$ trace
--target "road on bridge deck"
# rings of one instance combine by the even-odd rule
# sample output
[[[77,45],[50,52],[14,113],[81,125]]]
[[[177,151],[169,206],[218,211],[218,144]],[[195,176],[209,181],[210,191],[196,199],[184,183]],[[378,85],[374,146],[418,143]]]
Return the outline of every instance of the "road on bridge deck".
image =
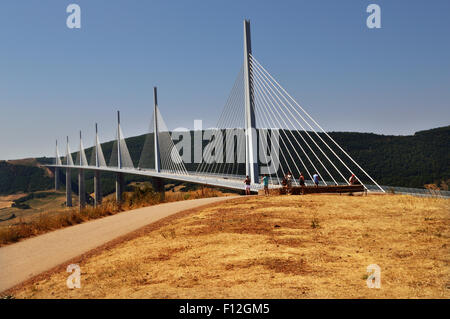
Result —
[[[240,196],[227,196],[174,202],[151,206],[125,212],[61,229],[0,248],[0,292],[7,290],[43,272],[51,269],[67,261],[117,238],[127,234],[170,215],[186,210],[238,197]]]

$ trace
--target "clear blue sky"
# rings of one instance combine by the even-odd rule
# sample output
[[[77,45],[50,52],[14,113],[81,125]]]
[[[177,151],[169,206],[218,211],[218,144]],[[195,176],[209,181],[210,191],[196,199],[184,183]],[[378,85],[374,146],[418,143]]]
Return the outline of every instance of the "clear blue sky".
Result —
[[[450,124],[450,104],[450,1],[382,1],[378,0],[364,1],[229,1],[155,1],[49,0],[43,1],[1,0],[0,9],[0,159],[10,159],[54,154],[54,139],[59,138],[63,153],[65,136],[70,135],[72,150],[77,148],[78,131],[83,129],[85,146],[92,146],[94,122],[98,122],[102,142],[114,138],[115,110],[121,109],[123,130],[127,137],[145,133],[151,117],[152,87],[158,85],[161,111],[169,127],[193,127],[193,119],[202,119],[208,127],[215,124],[242,63],[242,19],[251,19],[253,54],[281,83],[327,130],[371,132],[386,134],[411,134],[416,131]],[[66,28],[66,6],[75,2],[81,6],[82,29],[74,30]],[[366,24],[366,8],[371,2],[381,5],[382,29],[367,29]]]

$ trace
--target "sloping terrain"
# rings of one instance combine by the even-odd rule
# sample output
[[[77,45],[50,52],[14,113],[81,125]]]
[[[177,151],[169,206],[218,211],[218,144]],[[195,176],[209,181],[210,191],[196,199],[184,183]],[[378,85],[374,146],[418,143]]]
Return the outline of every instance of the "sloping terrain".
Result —
[[[66,285],[67,273],[63,264],[60,270],[10,293],[17,298],[450,298],[450,207],[449,200],[395,195],[346,196],[332,195],[303,195],[305,196],[245,197],[180,214],[178,218],[141,231],[137,236],[78,261],[81,268],[81,288],[70,290]],[[369,289],[366,284],[369,264],[377,264],[381,269],[381,289]]]
[[[61,229],[14,244],[0,248],[0,290],[3,291],[57,265],[117,238],[160,219],[189,208],[198,207],[210,203],[226,200],[225,196],[224,197],[206,198],[181,202],[174,202],[133,210],[74,226]]]

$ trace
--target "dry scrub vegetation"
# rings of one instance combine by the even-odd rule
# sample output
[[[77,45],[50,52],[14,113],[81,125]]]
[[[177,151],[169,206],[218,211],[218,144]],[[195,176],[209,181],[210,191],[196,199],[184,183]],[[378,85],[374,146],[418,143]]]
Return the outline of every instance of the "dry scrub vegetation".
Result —
[[[0,246],[16,242],[20,240],[45,233],[54,230],[65,227],[82,223],[86,221],[116,214],[120,212],[158,204],[164,202],[171,202],[175,201],[220,196],[224,195],[220,191],[209,188],[186,192],[166,192],[165,200],[161,201],[159,194],[154,192],[144,184],[144,187],[136,187],[133,192],[125,192],[123,195],[123,202],[119,206],[114,199],[114,195],[104,199],[103,204],[97,207],[88,206],[80,211],[78,207],[61,209],[49,209],[42,213],[34,214],[33,218],[19,218],[17,223],[0,228]]]
[[[69,290],[66,286],[67,273],[63,271],[55,273],[43,280],[28,284],[11,293],[17,298],[450,298],[449,248],[450,226],[449,200],[395,195],[376,196],[306,195],[300,196],[249,197],[237,199],[194,211],[143,235],[96,254],[80,263],[82,273],[80,289]],[[378,264],[381,268],[381,289],[368,289],[366,283],[368,264]]]

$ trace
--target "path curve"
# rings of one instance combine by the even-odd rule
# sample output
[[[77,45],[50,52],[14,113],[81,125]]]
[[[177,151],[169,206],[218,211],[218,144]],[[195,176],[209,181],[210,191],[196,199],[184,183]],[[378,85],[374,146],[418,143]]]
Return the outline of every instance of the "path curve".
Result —
[[[108,242],[168,216],[182,211],[238,197],[240,196],[227,196],[174,202],[161,204],[128,211],[54,231],[0,248],[0,293],[24,281]]]

